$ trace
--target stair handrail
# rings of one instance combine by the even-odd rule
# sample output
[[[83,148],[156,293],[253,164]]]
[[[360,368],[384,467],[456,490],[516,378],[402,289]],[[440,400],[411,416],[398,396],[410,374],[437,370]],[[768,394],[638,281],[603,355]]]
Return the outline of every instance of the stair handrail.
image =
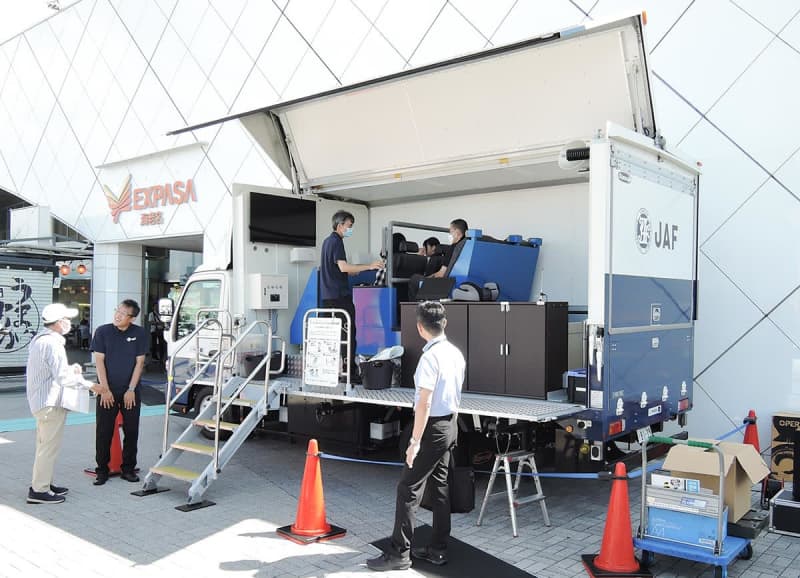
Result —
[[[257,364],[255,368],[242,383],[237,386],[235,394],[231,396],[226,404],[222,405],[222,379],[221,372],[217,371],[215,382],[215,390],[214,394],[216,405],[214,444],[214,470],[219,474],[219,442],[221,415],[232,404],[235,397],[252,379],[257,372],[264,364],[268,363],[271,357],[272,345],[272,326],[270,322],[263,320],[255,320],[243,330],[229,348],[220,355],[220,365],[224,366],[226,358],[235,353],[238,346],[257,326],[262,325],[266,328],[266,352],[264,358]],[[265,371],[264,398],[266,400],[268,393],[270,371]]]
[[[167,382],[165,390],[165,395],[166,401],[162,445],[162,456],[166,453],[168,444],[169,414],[171,408],[186,388],[192,385],[206,370],[209,366],[217,361],[223,353],[222,346],[222,340],[224,336],[224,329],[220,321],[215,318],[206,318],[203,322],[199,324],[173,352],[169,359],[168,365]],[[199,338],[200,331],[213,325],[217,325],[219,330],[218,345],[216,353],[205,362],[195,374],[195,375],[186,382],[180,392],[176,392],[171,400],[170,395],[174,381],[174,363],[178,353],[195,338]],[[199,364],[199,356],[196,355],[196,365]],[[196,346],[199,352],[199,342]],[[219,370],[215,374],[222,374]]]

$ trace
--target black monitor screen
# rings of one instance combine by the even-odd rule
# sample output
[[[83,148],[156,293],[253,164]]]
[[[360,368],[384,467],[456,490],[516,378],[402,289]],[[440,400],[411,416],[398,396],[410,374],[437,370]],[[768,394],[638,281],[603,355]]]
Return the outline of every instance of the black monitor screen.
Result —
[[[275,243],[299,246],[316,246],[316,202],[311,200],[250,192],[250,218],[249,229],[251,242]]]

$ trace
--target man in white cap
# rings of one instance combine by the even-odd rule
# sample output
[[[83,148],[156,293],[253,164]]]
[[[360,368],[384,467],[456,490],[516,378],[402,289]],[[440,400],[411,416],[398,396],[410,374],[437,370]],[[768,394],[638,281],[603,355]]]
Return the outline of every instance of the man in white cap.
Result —
[[[78,310],[66,307],[58,302],[45,306],[42,312],[43,329],[33,337],[30,343],[26,374],[27,397],[31,411],[36,420],[36,450],[31,483],[28,493],[27,502],[33,504],[63,503],[69,489],[53,485],[53,472],[56,459],[61,446],[67,411],[62,405],[63,388],[76,382],[80,377],[80,367],[70,366],[66,356],[64,335],[72,329],[70,319],[78,315]],[[101,394],[106,389],[95,383],[90,389]]]

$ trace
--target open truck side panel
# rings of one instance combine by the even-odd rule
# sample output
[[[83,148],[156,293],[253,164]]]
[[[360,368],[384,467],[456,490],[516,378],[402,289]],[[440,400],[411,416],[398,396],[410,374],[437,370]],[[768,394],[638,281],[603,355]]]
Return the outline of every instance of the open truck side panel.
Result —
[[[585,323],[575,335],[584,354],[576,365],[588,371],[588,393],[585,405],[553,413],[544,422],[591,449],[591,459],[602,462],[606,443],[684,414],[691,407],[698,170],[665,151],[655,124],[641,18],[637,16],[590,28],[578,28],[175,131],[182,132],[237,118],[292,184],[292,192],[234,184],[234,226],[232,270],[224,272],[230,297],[224,298],[233,329],[244,320],[269,315],[277,333],[288,337],[288,322],[317,263],[319,246],[330,231],[329,216],[340,207],[356,213],[356,234],[364,236],[346,241],[349,259],[358,261],[362,252],[377,256],[383,245],[383,227],[390,221],[445,225],[454,218],[466,216],[471,226],[502,241],[508,235],[540,240],[541,251],[531,287],[514,298],[531,301],[542,291],[553,301],[569,301],[573,320]],[[316,251],[314,257],[287,245],[252,243],[247,234],[253,218],[248,212],[247,194],[293,195],[318,201]],[[251,275],[285,275],[288,288],[286,312],[253,312],[244,297]],[[314,392],[308,399],[388,405],[377,396],[356,398],[337,392]],[[476,401],[473,424],[482,429],[488,419],[518,422],[519,412],[481,414]],[[173,340],[181,306],[171,329]]]

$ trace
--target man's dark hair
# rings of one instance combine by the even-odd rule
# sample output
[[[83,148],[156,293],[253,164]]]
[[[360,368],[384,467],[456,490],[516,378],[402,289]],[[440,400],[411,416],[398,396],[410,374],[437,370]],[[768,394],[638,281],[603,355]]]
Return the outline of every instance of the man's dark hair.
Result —
[[[417,308],[416,317],[419,324],[428,332],[433,336],[437,336],[443,333],[446,322],[446,314],[444,306],[440,302],[432,301],[426,301],[419,304]]]
[[[466,233],[469,228],[467,222],[463,219],[456,219],[451,221],[450,225],[457,229],[461,232],[462,236],[466,236]]]
[[[140,312],[140,306],[135,300],[131,299],[126,299],[121,302],[121,306],[122,305],[131,309],[132,313],[131,312],[132,318],[136,318]]]
[[[423,246],[426,247],[433,247],[433,248],[437,247],[441,244],[438,238],[436,237],[429,237],[423,242]]]
[[[356,221],[352,213],[344,210],[340,210],[333,214],[332,221],[332,229],[335,231],[338,225],[343,224],[349,220],[353,223]]]

